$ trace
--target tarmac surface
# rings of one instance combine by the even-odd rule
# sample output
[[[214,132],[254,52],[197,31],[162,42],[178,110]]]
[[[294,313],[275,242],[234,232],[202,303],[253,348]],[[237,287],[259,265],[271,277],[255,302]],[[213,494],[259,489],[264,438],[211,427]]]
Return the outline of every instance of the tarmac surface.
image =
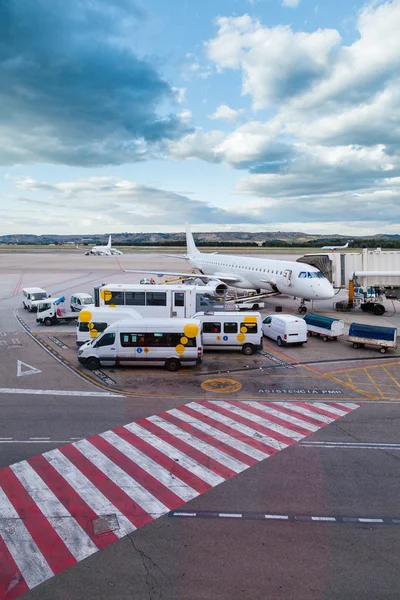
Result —
[[[400,392],[400,354],[397,349],[381,356],[374,348],[355,350],[344,339],[326,343],[314,337],[303,347],[281,349],[266,339],[262,353],[247,358],[238,353],[207,353],[202,367],[169,374],[160,369],[103,369],[98,373],[89,372],[77,363],[73,324],[48,328],[36,325],[35,316],[22,309],[22,288],[39,285],[53,295],[69,296],[74,292],[92,292],[95,283],[136,281],[140,278],[123,273],[121,268],[186,270],[185,263],[153,253],[112,257],[81,256],[74,254],[12,254],[0,256],[0,598],[25,598],[41,600],[132,598],[173,600],[240,599],[397,599],[400,595],[398,568],[400,557],[400,510],[398,505]],[[313,310],[346,320],[400,327],[400,303],[385,302],[387,312],[383,318],[356,312],[338,315],[330,301],[314,305]],[[279,304],[285,312],[295,312],[299,301],[282,297],[269,299],[266,314]]]

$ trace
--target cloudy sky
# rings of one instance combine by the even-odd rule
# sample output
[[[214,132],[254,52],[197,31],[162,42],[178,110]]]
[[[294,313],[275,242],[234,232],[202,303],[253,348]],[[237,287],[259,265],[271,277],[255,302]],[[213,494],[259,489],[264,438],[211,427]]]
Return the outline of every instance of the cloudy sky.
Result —
[[[350,235],[400,232],[400,0],[364,2],[357,0],[245,0],[105,0],[10,0],[0,3],[0,233],[103,233],[115,231],[181,231],[186,220],[197,230],[277,230]]]

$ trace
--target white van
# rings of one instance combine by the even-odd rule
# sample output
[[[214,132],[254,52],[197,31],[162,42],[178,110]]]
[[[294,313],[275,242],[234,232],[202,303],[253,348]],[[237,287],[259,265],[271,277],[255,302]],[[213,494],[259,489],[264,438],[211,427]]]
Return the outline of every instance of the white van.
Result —
[[[89,294],[85,293],[74,293],[70,299],[70,307],[72,311],[80,311],[84,308],[94,307],[95,305],[93,297]]]
[[[27,288],[23,289],[23,307],[31,312],[37,310],[38,305],[41,301],[50,297],[45,290],[37,287],[33,287],[31,288]]]
[[[302,318],[287,314],[271,315],[267,315],[263,322],[262,329],[264,336],[268,337],[277,341],[278,346],[295,343],[302,344],[307,342],[307,324]]]
[[[200,364],[202,360],[203,349],[200,329],[201,325],[198,319],[174,319],[156,319],[128,320],[120,321],[110,326],[96,339],[83,345],[78,352],[78,361],[91,370],[99,369],[101,365],[113,366],[118,365],[163,366],[170,371],[178,371],[182,365],[189,366]]]
[[[205,350],[227,349],[232,350],[239,349],[246,355],[251,355],[258,350],[262,349],[262,324],[260,312],[252,312],[245,315],[234,312],[218,312],[198,312],[193,316],[201,321],[202,325],[203,343]]]
[[[135,309],[127,307],[119,307],[115,308],[105,307],[90,307],[80,311],[78,318],[76,336],[76,343],[78,347],[90,340],[95,338],[113,323],[122,320],[130,319],[134,320],[138,319],[142,319],[142,315]]]

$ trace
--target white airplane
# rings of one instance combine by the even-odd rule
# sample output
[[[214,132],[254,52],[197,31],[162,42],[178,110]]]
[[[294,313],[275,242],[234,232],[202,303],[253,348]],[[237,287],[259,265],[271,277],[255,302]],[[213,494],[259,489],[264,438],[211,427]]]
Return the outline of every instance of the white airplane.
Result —
[[[325,246],[320,249],[328,250],[331,250],[344,249],[348,247],[349,246],[349,242],[348,241],[345,245],[341,246]]]
[[[85,251],[85,255],[100,255],[105,256],[118,255],[122,255],[122,252],[114,248],[112,248],[111,243],[111,236],[110,234],[108,242],[106,246],[95,246],[90,250],[86,252]]]
[[[245,289],[254,289],[259,293],[266,292],[279,293],[302,298],[299,312],[307,312],[304,301],[313,299],[318,300],[331,299],[335,294],[333,286],[316,267],[302,263],[272,259],[228,255],[213,253],[201,253],[196,247],[189,225],[186,224],[187,255],[180,257],[188,261],[193,268],[197,269],[200,273],[183,273],[164,271],[124,270],[128,272],[154,274],[160,277],[164,275],[182,277],[186,279],[200,279],[204,281],[212,280],[221,282],[234,287]]]

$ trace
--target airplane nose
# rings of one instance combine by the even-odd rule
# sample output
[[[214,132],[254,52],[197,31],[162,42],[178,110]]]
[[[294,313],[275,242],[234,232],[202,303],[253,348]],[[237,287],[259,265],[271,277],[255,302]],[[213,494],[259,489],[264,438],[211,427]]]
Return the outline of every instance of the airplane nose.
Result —
[[[315,299],[320,299],[320,300],[333,298],[335,294],[332,284],[326,279],[327,280],[320,280],[317,287],[314,288]]]

